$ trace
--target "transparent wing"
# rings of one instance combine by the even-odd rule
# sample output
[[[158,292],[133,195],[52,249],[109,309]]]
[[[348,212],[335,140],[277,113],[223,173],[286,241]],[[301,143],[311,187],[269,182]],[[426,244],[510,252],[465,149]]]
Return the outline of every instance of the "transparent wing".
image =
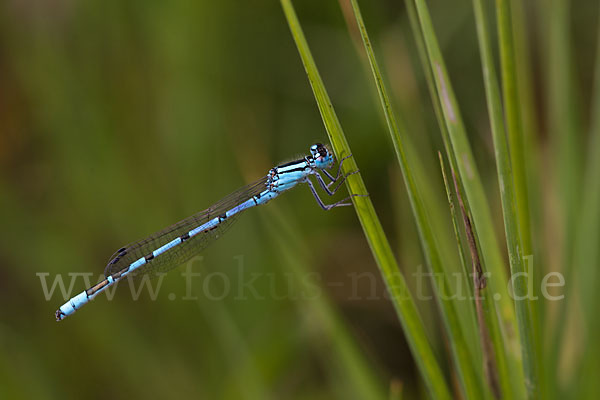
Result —
[[[140,258],[144,257],[172,240],[185,234],[197,227],[220,215],[241,203],[260,193],[266,189],[266,177],[241,188],[227,196],[217,203],[205,210],[197,213],[146,238],[130,244],[116,251],[110,259],[104,271],[106,277],[125,269],[132,263]],[[183,263],[205,248],[224,233],[232,225],[239,213],[220,222],[216,228],[206,232],[201,232],[194,236],[152,259],[132,273],[132,276],[165,272]]]

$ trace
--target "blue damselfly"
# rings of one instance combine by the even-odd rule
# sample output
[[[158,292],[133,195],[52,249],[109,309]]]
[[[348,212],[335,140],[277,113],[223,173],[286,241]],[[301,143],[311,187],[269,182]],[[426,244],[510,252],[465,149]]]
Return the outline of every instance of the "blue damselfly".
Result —
[[[326,211],[336,207],[352,205],[348,201],[351,197],[360,195],[354,194],[333,204],[325,204],[320,198],[310,177],[314,177],[323,190],[329,195],[333,195],[350,174],[342,175],[341,170],[342,163],[350,156],[343,158],[340,162],[336,176],[331,175],[327,170],[333,168],[334,156],[324,145],[317,143],[310,147],[311,154],[297,160],[280,165],[271,169],[265,177],[234,192],[210,207],[142,240],[130,244],[118,250],[110,259],[104,271],[105,279],[69,300],[56,311],[56,319],[59,321],[72,314],[103,291],[127,276],[135,276],[165,272],[185,262],[203,249],[220,236],[242,211],[258,205],[264,204],[300,183],[306,183],[320,206]],[[326,184],[321,174],[331,181]]]

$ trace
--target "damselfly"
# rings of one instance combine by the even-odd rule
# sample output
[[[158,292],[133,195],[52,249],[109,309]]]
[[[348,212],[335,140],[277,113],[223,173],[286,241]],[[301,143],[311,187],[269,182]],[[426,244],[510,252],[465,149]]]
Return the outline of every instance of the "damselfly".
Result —
[[[313,182],[309,179],[312,175],[324,191],[329,195],[333,195],[350,174],[342,175],[341,170],[342,163],[350,156],[343,158],[340,162],[336,176],[331,175],[327,170],[333,168],[334,156],[324,145],[317,143],[310,147],[310,154],[300,159],[272,168],[266,176],[256,182],[241,188],[210,207],[142,240],[133,243],[118,250],[110,259],[104,271],[105,279],[69,300],[56,311],[56,319],[59,321],[72,314],[100,293],[125,277],[165,272],[187,261],[221,235],[231,224],[241,212],[249,208],[266,203],[300,183],[306,183],[320,206],[326,211],[336,207],[352,205],[348,200],[352,197],[361,195],[354,194],[333,204],[325,204],[318,195]],[[321,173],[331,181],[326,184]]]

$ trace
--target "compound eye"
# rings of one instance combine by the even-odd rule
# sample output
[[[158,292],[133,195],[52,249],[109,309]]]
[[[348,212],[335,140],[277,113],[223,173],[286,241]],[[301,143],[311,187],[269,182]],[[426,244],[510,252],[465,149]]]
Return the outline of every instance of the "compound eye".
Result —
[[[325,157],[329,155],[329,151],[328,150],[323,144],[319,145],[318,149],[320,156]]]
[[[323,155],[321,152],[323,145],[319,143],[315,143],[317,144],[313,144],[310,148],[310,151],[313,157],[316,158]]]

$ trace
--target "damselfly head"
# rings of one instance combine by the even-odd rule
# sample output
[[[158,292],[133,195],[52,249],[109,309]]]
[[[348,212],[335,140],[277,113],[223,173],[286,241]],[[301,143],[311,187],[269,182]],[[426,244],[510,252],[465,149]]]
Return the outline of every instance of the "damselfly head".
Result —
[[[333,165],[334,161],[334,157],[332,153],[328,149],[326,146],[320,143],[316,143],[310,147],[310,151],[315,163],[315,166],[320,169],[329,168]]]

